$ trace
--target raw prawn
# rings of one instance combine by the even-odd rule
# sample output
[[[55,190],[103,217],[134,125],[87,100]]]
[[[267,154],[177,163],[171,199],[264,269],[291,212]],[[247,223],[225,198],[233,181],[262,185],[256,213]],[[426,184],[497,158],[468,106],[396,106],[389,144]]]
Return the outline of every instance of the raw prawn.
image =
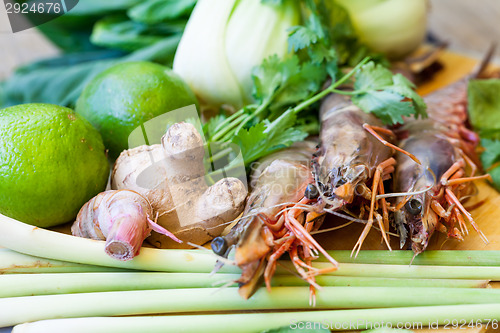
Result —
[[[310,142],[303,142],[292,147],[271,155],[264,159],[253,172],[251,181],[252,189],[243,216],[225,237],[218,237],[212,241],[212,248],[216,254],[227,255],[231,248],[235,246],[235,262],[243,271],[238,281],[240,285],[239,292],[242,297],[249,298],[258,286],[262,275],[268,288],[278,260],[285,252],[289,253],[294,265],[303,278],[315,286],[314,275],[322,273],[311,266],[311,262],[314,258],[312,251],[321,251],[332,264],[331,270],[335,270],[338,264],[312,237],[310,233],[314,224],[312,219],[303,226],[309,200],[303,196],[307,186],[312,180],[312,175],[309,166],[311,157],[314,150],[314,144]]]
[[[475,190],[470,182],[475,180],[489,178],[489,175],[476,176],[478,158],[475,151],[479,141],[478,135],[467,128],[467,86],[470,76],[424,97],[430,119],[422,120],[409,119],[404,126],[396,131],[401,140],[399,147],[413,154],[421,161],[423,165],[417,165],[406,156],[398,155],[395,176],[395,191],[410,194],[403,197],[399,197],[395,209],[395,223],[400,235],[400,245],[404,246],[407,236],[406,226],[410,233],[411,246],[415,254],[419,254],[426,249],[429,239],[435,230],[445,232],[450,237],[461,239],[468,233],[465,220],[469,222],[484,241],[488,242],[470,214],[464,207],[461,200],[470,196]],[[491,54],[491,50],[476,72],[481,73],[485,68]]]
[[[394,136],[375,116],[366,113],[352,103],[351,99],[347,96],[331,94],[323,102],[320,110],[321,128],[320,137],[321,145],[313,160],[314,183],[309,185],[306,194],[311,199],[317,198],[316,211],[319,215],[328,212],[335,212],[352,203],[355,197],[359,196],[369,203],[368,221],[353,250],[357,255],[372,225],[375,217],[385,242],[390,250],[390,245],[386,233],[389,227],[389,215],[385,199],[381,198],[382,215],[377,212],[376,207],[377,202],[376,197],[378,193],[384,193],[383,181],[391,177],[396,161],[393,157],[394,150],[403,151],[381,137],[378,132],[390,136]],[[360,218],[364,213],[364,207],[362,203]]]

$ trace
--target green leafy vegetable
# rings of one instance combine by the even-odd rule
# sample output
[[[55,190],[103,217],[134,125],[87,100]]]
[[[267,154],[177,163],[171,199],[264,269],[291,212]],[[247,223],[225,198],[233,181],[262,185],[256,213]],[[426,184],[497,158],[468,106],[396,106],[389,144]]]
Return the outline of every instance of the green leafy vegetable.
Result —
[[[471,80],[468,85],[468,109],[470,121],[476,131],[479,132],[481,139],[481,144],[484,149],[480,157],[484,168],[491,176],[495,187],[500,190],[500,80],[496,79],[488,80]]]
[[[153,45],[120,58],[102,59],[97,53],[95,58],[91,58],[87,61],[75,64],[67,61],[68,56],[61,58],[58,65],[46,62],[41,65],[34,65],[18,69],[11,78],[4,83],[3,90],[4,100],[2,105],[7,106],[26,103],[48,103],[66,106],[73,106],[86,84],[95,76],[102,71],[120,62],[133,61],[154,61],[167,64],[171,62],[180,37],[174,36],[163,40]]]
[[[481,137],[488,138],[493,138],[500,139],[500,80],[496,79],[491,79],[489,80],[470,80],[468,87],[468,96],[469,114],[470,122],[479,133]]]
[[[133,21],[149,24],[155,24],[165,22],[185,16],[189,16],[194,7],[196,0],[149,0],[138,4],[130,9],[129,8],[128,15]]]
[[[364,66],[356,75],[356,80],[354,86],[355,91],[357,94],[353,96],[353,102],[366,112],[372,112],[386,124],[390,124],[403,123],[403,117],[413,115],[426,116],[426,107],[424,101],[414,90],[414,85],[400,74],[392,75],[391,71],[381,65],[375,65],[372,61]]]
[[[273,101],[273,109],[282,108],[289,105],[295,104],[307,98],[318,90],[323,82],[326,78],[326,74],[320,65],[308,62],[300,64],[299,58],[295,55],[281,61],[274,55],[269,58],[264,60],[261,66],[256,67],[253,71],[254,91],[253,93],[256,100],[262,103]]]
[[[141,2],[140,0],[114,0],[110,1],[96,0],[86,0],[82,1],[79,1],[77,5],[69,12],[63,16],[100,16],[121,11],[125,11],[131,7]]]
[[[176,35],[180,36],[184,28],[186,22],[171,22],[167,24],[147,25],[129,20],[125,15],[119,15],[115,16],[109,16],[99,21],[94,25],[94,29],[90,40],[95,44],[100,46],[128,51],[134,51],[154,44],[166,38],[167,36]]]
[[[250,128],[240,130],[233,139],[232,142],[239,145],[246,164],[250,163],[277,150],[287,147],[293,143],[305,139],[308,135],[308,133],[292,127],[295,124],[296,118],[295,114],[289,110],[272,122],[265,120]]]

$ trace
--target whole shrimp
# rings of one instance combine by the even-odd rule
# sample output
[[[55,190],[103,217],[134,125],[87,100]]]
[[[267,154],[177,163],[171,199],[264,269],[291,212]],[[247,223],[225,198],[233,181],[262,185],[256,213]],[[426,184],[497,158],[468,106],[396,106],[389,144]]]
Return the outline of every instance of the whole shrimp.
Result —
[[[478,160],[475,149],[480,140],[477,134],[467,128],[467,86],[470,76],[424,97],[428,108],[429,120],[410,120],[398,131],[398,135],[402,140],[399,145],[403,149],[413,154],[421,161],[423,165],[417,165],[406,156],[398,155],[394,183],[396,192],[413,193],[404,197],[399,197],[395,209],[395,223],[400,235],[400,245],[404,246],[407,236],[406,226],[409,230],[412,249],[416,255],[425,250],[428,245],[429,239],[435,230],[447,233],[448,237],[463,239],[463,235],[468,233],[465,220],[469,222],[484,241],[489,242],[475,222],[471,215],[464,207],[461,200],[470,196],[474,190],[470,182],[475,180],[489,178],[489,175],[475,176]],[[491,50],[478,68],[476,76],[483,72],[491,56]]]
[[[327,257],[332,264],[332,270],[336,269],[337,263],[312,237],[310,233],[313,223],[303,226],[305,218],[305,206],[309,200],[303,196],[307,186],[312,180],[312,174],[309,166],[315,143],[309,142],[303,142],[267,157],[254,169],[250,183],[252,187],[243,216],[225,237],[218,237],[212,241],[212,248],[216,254],[226,256],[232,247],[236,248],[234,258],[236,263],[243,271],[238,281],[240,285],[239,292],[242,297],[249,298],[258,286],[262,275],[268,288],[276,266],[276,262],[285,252],[289,253],[294,265],[303,278],[315,286],[314,275],[308,272],[317,273],[311,265],[313,258],[312,251],[320,251]]]
[[[382,215],[376,211],[377,193],[384,193],[383,181],[391,177],[396,161],[393,157],[394,150],[405,152],[382,138],[377,132],[390,136],[394,136],[375,116],[366,113],[352,103],[348,96],[331,94],[323,101],[320,111],[321,127],[320,138],[321,142],[320,147],[313,160],[313,168],[314,182],[307,187],[306,194],[310,199],[317,198],[316,211],[318,215],[339,210],[352,203],[355,197],[359,196],[369,203],[368,221],[353,250],[357,255],[373,223],[376,218],[384,240],[390,250],[390,245],[386,233],[389,227],[389,214],[385,199],[381,198]],[[362,203],[360,218],[364,215],[364,207]],[[415,160],[415,156],[409,156]]]

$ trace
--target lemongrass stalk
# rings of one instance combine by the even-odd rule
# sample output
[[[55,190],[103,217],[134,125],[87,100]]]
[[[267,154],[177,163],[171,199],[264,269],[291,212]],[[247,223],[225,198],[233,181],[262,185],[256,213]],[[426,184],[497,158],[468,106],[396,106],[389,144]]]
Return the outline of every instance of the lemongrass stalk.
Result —
[[[150,333],[177,332],[193,332],[218,333],[230,330],[234,333],[253,333],[284,326],[297,327],[298,322],[322,323],[322,327],[337,331],[343,331],[351,329],[369,329],[382,324],[395,327],[399,324],[414,324],[413,328],[428,328],[430,323],[440,325],[450,322],[464,320],[468,322],[481,323],[484,328],[488,322],[489,328],[497,326],[500,319],[500,304],[478,304],[476,305],[458,305],[414,307],[349,310],[311,311],[266,313],[166,316],[154,316],[107,318],[100,317],[88,318],[47,320],[19,325],[14,328],[13,333],[39,333],[43,332],[60,333],[85,333],[89,332],[98,333],[127,333],[146,332]]]
[[[309,300],[310,289],[306,287],[276,287],[270,292],[263,288],[259,289],[249,300],[242,299],[234,288],[207,288],[131,291],[16,297],[0,299],[0,308],[2,312],[0,319],[0,327],[13,325],[25,322],[47,319],[95,316],[110,316],[167,313],[182,313],[208,311],[229,311],[305,309],[310,307]],[[379,287],[324,287],[316,296],[316,309],[359,308],[416,306],[496,303],[500,298],[500,290],[490,289],[446,288]]]
[[[339,262],[344,263],[375,264],[383,264],[418,265],[466,266],[500,266],[500,251],[496,250],[481,250],[469,251],[447,250],[439,250],[425,251],[414,258],[414,253],[409,250],[397,250],[393,251],[379,250],[370,250],[360,251],[356,258],[351,257],[351,251],[338,250],[327,252]],[[318,261],[326,261],[325,257],[320,257]]]
[[[128,272],[126,273],[77,273],[55,274],[21,274],[0,276],[0,298],[36,295],[47,295],[96,292],[140,290],[193,288],[208,288],[226,285],[231,286],[237,286],[236,282],[231,283],[239,278],[239,274],[219,274],[211,275],[207,273],[142,273]],[[466,288],[485,288],[489,282],[485,280],[456,280],[434,279],[397,279],[358,277],[330,276],[318,276],[316,282],[322,286],[404,287],[406,286],[419,287]],[[275,276],[272,281],[272,286],[308,286],[308,282],[294,276]]]
[[[166,250],[147,248],[142,248],[140,255],[129,261],[120,261],[110,258],[104,251],[104,241],[92,240],[59,233],[31,226],[0,214],[0,245],[21,253],[57,260],[93,265],[142,270],[153,271],[195,273],[206,273],[212,271],[217,258],[209,251],[189,250]],[[364,276],[398,278],[432,278],[479,279],[500,280],[500,267],[480,266],[473,268],[462,266],[387,265],[353,264],[341,264],[338,270],[332,273],[333,275],[354,276]],[[282,265],[287,269],[278,267],[277,273],[282,274],[294,270],[290,262],[282,261]],[[236,273],[240,271],[237,267],[226,264],[220,272]],[[331,267],[328,263],[313,263],[315,267],[322,268]]]
[[[64,273],[95,272],[115,272],[124,271],[123,269],[119,269],[106,267],[80,264],[55,260],[46,259],[23,254],[4,248],[0,248],[0,274],[23,273]]]
[[[361,264],[341,263],[337,270],[326,274],[330,275],[341,276],[375,277],[398,278],[427,279],[431,278],[436,279],[486,279],[494,281],[500,281],[500,267],[480,266],[473,267],[469,266],[442,266],[414,265],[410,266],[406,265],[391,265],[369,264]],[[279,264],[285,267],[281,269],[279,267],[276,272],[279,274],[294,269],[294,266],[289,262],[283,261]],[[315,262],[312,267],[322,269],[331,267],[331,263],[319,262]]]
[[[164,250],[148,248],[142,248],[139,255],[128,261],[119,261],[108,256],[104,250],[105,242],[68,235],[32,226],[0,214],[0,246],[22,253],[46,258],[84,264],[151,271],[182,272],[211,272],[217,260],[210,250],[205,252],[193,250]],[[239,272],[237,268],[226,264],[222,271]]]
[[[0,298],[36,295],[47,295],[81,293],[116,291],[147,290],[166,289],[193,288],[209,288],[218,286],[238,279],[239,274],[221,274],[211,275],[208,273],[161,273],[139,272],[128,272],[124,273],[77,273],[55,274],[21,274],[5,276],[0,276]],[[286,281],[292,284],[293,286],[293,281]]]
[[[404,287],[411,286],[414,288],[487,288],[489,285],[489,280],[455,279],[422,279],[400,278],[361,277],[349,276],[342,276],[320,275],[315,277],[317,283],[323,287],[327,286],[366,287]],[[309,286],[308,282],[293,276],[281,275],[277,275],[272,278],[271,286]]]

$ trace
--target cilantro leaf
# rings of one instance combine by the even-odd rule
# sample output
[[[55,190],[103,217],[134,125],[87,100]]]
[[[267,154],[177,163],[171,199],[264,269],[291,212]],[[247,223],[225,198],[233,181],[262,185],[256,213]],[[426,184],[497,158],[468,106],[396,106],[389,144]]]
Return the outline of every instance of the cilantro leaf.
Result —
[[[354,90],[373,90],[380,89],[384,87],[392,85],[392,72],[386,68],[380,65],[377,65],[373,62],[369,62],[361,68],[361,69],[356,75],[356,80],[354,86]]]
[[[488,80],[471,80],[468,85],[468,110],[471,123],[474,127],[480,133],[481,137],[500,139],[500,93],[500,80],[496,79],[490,79]]]
[[[484,150],[480,157],[483,166],[491,176],[495,187],[500,190],[500,140],[490,139],[485,139],[481,139],[481,144]]]
[[[416,111],[416,117],[420,116],[423,118],[427,117],[426,109],[426,105],[423,99],[414,89],[416,88],[414,84],[401,74],[399,73],[393,76],[393,81],[394,85],[389,88],[392,91],[398,93],[406,98],[411,100],[414,107]]]
[[[295,115],[291,112],[287,111],[280,117],[273,122],[265,121],[258,123],[254,126],[248,129],[242,129],[234,136],[232,142],[240,146],[242,155],[246,165],[258,159],[275,151],[290,146],[293,142],[301,141],[307,137],[307,133],[292,127],[296,120]]]
[[[481,155],[481,161],[485,169],[489,168],[494,164],[500,161],[500,140],[486,139],[482,138],[481,141],[481,145],[484,149],[484,151]]]
[[[272,104],[271,109],[277,110],[289,105],[302,101],[320,89],[322,83],[326,77],[324,69],[322,65],[309,62],[300,64],[298,56],[294,55],[281,61],[275,54],[263,61],[262,65],[254,68],[252,77],[254,81],[254,97],[262,103],[272,100]]]
[[[273,98],[275,93],[279,88],[284,86],[289,78],[299,72],[300,69],[298,57],[295,55],[281,61],[277,55],[273,55],[263,61],[261,65],[253,68],[252,77],[254,84],[253,96],[259,101],[262,102]]]
[[[202,130],[203,128],[204,135],[208,138],[215,133],[215,129],[224,121],[227,119],[227,116],[223,114],[219,114],[211,118],[205,123],[204,122]]]
[[[272,109],[280,109],[289,105],[295,104],[308,98],[313,93],[319,90],[323,81],[326,79],[324,68],[320,65],[307,62],[301,66],[300,70],[289,77],[286,83],[286,85],[282,86],[280,90],[274,99]]]
[[[359,96],[353,96],[353,103],[360,107],[364,111],[368,113],[372,113],[380,119],[385,124],[392,124],[403,123],[403,116],[409,116],[416,113],[410,101],[402,101],[403,97],[396,93],[390,91],[384,90],[379,91],[375,90],[371,90]]]
[[[386,124],[394,124],[403,122],[403,117],[407,117],[412,115],[426,117],[426,107],[424,101],[414,90],[414,85],[400,74],[393,75],[391,71],[379,64],[370,62],[361,68],[356,74],[354,88],[359,93],[353,96],[353,103],[360,107],[364,111],[368,113],[373,113]]]
[[[311,29],[307,27],[303,26],[294,26],[289,29],[289,36],[288,40],[289,50],[290,51],[298,52],[297,51],[308,47],[318,41],[318,35]]]

